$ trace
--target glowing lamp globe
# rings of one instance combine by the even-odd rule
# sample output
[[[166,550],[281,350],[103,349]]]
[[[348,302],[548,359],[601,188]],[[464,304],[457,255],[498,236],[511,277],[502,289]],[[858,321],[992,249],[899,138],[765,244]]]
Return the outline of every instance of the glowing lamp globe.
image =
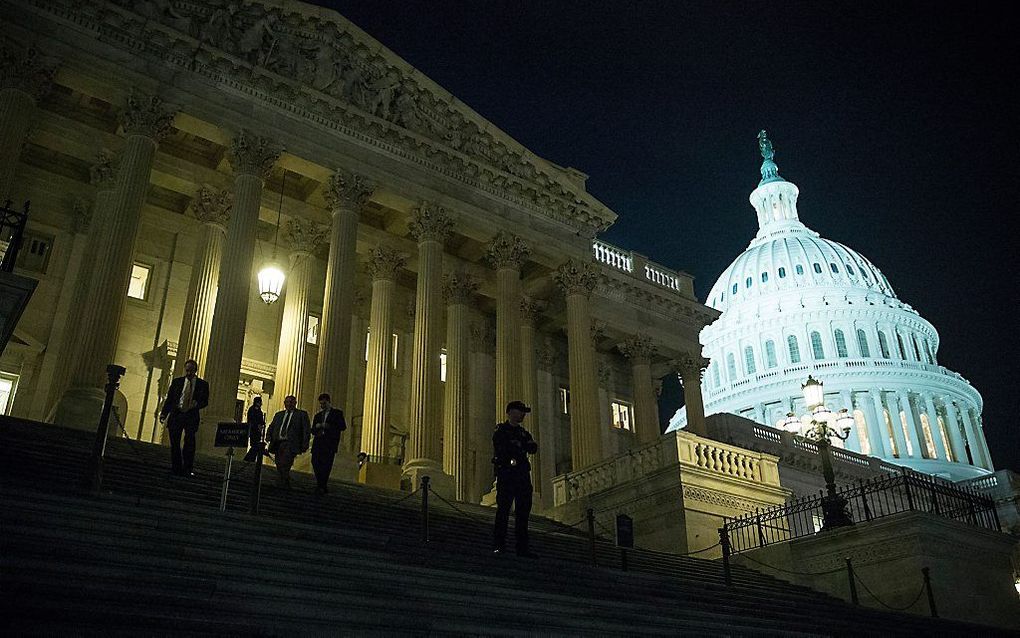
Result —
[[[285,278],[282,268],[276,262],[267,262],[258,273],[259,295],[268,306],[279,299]]]
[[[824,399],[823,384],[809,375],[807,381],[802,385],[802,389],[807,408],[810,410],[824,403]]]

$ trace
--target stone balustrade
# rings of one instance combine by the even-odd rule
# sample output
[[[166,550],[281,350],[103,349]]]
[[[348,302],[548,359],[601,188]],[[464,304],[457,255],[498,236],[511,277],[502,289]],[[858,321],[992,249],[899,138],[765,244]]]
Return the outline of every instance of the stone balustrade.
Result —
[[[595,239],[592,245],[593,255],[598,262],[652,284],[675,292],[685,297],[694,298],[692,277],[686,273],[674,271],[650,261],[643,255],[622,249],[606,242]]]

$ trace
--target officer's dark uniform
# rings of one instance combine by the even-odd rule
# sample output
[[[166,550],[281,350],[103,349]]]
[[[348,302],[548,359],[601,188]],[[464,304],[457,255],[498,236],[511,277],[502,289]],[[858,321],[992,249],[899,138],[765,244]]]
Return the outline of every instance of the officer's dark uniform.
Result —
[[[521,426],[507,421],[496,426],[493,436],[494,462],[496,475],[496,499],[497,507],[494,532],[494,549],[503,551],[511,504],[516,501],[515,514],[515,529],[516,549],[518,554],[525,554],[529,553],[528,534],[528,522],[531,509],[533,488],[530,475],[530,464],[527,455],[537,453],[538,447],[530,433]]]

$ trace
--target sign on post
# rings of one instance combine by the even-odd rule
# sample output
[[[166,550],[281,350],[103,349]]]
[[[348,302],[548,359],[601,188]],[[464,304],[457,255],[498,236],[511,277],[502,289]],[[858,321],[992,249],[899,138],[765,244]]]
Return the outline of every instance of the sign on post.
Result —
[[[616,518],[616,538],[617,546],[621,547],[630,548],[634,548],[633,523],[633,519],[629,516],[625,514],[619,514]]]
[[[229,422],[218,422],[215,438],[215,447],[242,447],[247,448],[249,433],[248,425],[243,423]]]

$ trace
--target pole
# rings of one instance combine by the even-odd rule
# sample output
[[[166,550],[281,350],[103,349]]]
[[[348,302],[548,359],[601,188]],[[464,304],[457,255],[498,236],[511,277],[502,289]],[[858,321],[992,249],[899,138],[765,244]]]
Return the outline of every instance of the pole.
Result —
[[[850,557],[846,557],[845,559],[847,571],[851,601],[855,605],[859,605],[859,601],[854,572]]]
[[[229,447],[226,455],[226,459],[219,510],[225,512],[229,486],[233,455],[233,447]]]
[[[728,588],[732,586],[730,559],[731,551],[728,531],[725,526],[718,529],[722,553],[724,577],[725,584]]]
[[[92,451],[87,464],[86,472],[82,480],[83,489],[94,496],[99,496],[103,479],[103,465],[106,443],[109,431],[109,422],[112,410],[113,401],[119,384],[119,379],[127,372],[124,367],[109,363],[106,368],[108,379],[105,389],[105,399],[97,428]]]
[[[587,518],[590,547],[591,557],[593,566],[598,566],[596,550],[595,511],[591,508],[587,508]]]
[[[422,539],[424,543],[429,542],[429,513],[428,509],[430,476],[423,476],[421,479],[422,504],[421,502],[422,522]]]
[[[924,581],[924,585],[927,595],[930,612],[930,616],[938,618],[938,614],[931,584],[929,567],[922,567],[922,573]]]
[[[255,515],[259,514],[262,469],[263,467],[264,441],[260,440],[256,444],[258,450],[253,475],[253,481],[250,499],[250,514]]]

